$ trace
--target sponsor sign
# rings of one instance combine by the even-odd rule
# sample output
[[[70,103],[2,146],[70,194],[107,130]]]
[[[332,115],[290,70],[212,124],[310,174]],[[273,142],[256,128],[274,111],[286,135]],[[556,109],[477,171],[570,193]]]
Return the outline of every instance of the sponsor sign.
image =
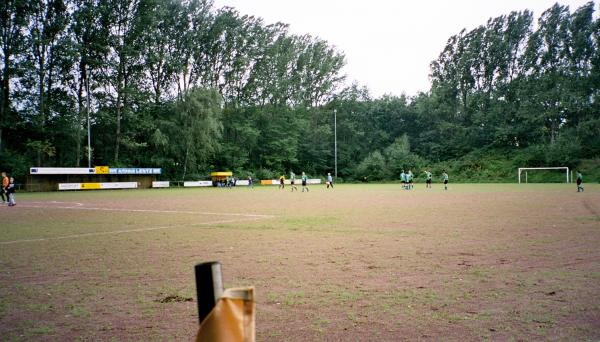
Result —
[[[109,167],[107,166],[96,166],[95,169],[95,173],[98,174],[109,174]]]
[[[170,186],[170,182],[168,181],[153,181],[152,184],[152,188],[169,188]]]
[[[249,181],[247,180],[237,180],[236,185],[237,186],[247,186],[249,185]]]
[[[66,168],[44,167],[33,167],[29,169],[31,175],[54,175],[67,174],[72,175],[93,174],[97,173],[95,168]]]
[[[184,187],[204,187],[213,186],[212,181],[188,181],[184,182]]]
[[[161,168],[111,168],[107,166],[99,166],[92,168],[69,168],[47,167],[34,167],[30,168],[30,175],[76,175],[93,174],[138,175],[148,175],[161,174],[162,172]]]
[[[137,182],[110,182],[106,183],[59,183],[58,188],[60,190],[88,190],[111,189],[128,189],[137,188],[138,186]]]
[[[161,168],[109,168],[109,173],[112,174],[135,175],[144,175],[161,174]]]
[[[58,186],[58,190],[80,190],[81,186],[81,184],[79,183],[59,183]]]
[[[101,189],[101,183],[81,183],[81,187],[79,187],[83,190],[87,190],[94,189],[92,190]]]

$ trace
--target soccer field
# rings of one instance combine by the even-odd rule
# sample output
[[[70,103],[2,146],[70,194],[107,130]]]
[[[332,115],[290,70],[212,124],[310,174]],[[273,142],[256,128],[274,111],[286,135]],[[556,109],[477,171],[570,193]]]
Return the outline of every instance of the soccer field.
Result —
[[[256,286],[257,299],[257,341],[357,341],[522,339],[595,340],[600,338],[600,185],[586,184],[585,193],[577,193],[575,185],[451,184],[447,192],[437,183],[431,191],[418,183],[413,191],[403,191],[399,185],[359,185],[337,185],[333,191],[314,185],[308,194],[268,187],[225,189],[177,189],[85,192],[17,193],[17,207],[0,207],[0,340],[192,340],[198,327],[193,267],[199,261],[222,261],[225,287]]]

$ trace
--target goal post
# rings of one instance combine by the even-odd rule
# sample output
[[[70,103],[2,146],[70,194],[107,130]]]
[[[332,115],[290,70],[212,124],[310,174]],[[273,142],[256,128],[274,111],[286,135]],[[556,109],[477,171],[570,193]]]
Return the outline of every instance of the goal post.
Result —
[[[522,174],[523,171],[532,170],[563,170],[565,171],[566,183],[570,183],[569,178],[569,167],[521,167],[523,168],[518,168],[518,182],[520,185],[522,177],[521,178]]]

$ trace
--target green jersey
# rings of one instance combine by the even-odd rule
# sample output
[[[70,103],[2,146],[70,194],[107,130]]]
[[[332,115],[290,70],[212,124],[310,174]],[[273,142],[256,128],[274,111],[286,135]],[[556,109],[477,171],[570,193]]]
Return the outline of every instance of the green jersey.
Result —
[[[302,181],[305,182],[307,181],[307,176],[306,175],[302,175]]]
[[[442,177],[444,181],[450,180],[449,179],[449,177],[447,173],[443,173]]]
[[[292,172],[290,172],[290,180],[294,181],[295,179],[295,174]]]
[[[577,172],[576,175],[576,179],[582,181],[583,181],[583,178],[581,173]]]
[[[410,172],[406,174],[406,179],[407,181],[411,181],[413,179],[413,175],[412,172]]]
[[[406,175],[403,171],[400,175],[401,182],[402,181],[406,181]]]
[[[431,172],[426,172],[426,178],[427,180],[431,180],[432,179],[432,175]]]

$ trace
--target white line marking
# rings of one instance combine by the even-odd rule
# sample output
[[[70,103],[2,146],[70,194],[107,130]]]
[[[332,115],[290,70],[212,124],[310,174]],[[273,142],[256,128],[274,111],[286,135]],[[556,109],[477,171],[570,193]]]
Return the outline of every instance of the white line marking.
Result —
[[[26,205],[19,205],[19,207],[32,208],[57,209],[66,209],[85,210],[108,211],[133,212],[163,213],[191,214],[200,215],[209,215],[230,216],[249,217],[266,218],[270,218],[275,217],[274,215],[260,214],[227,213],[205,212],[190,211],[170,210],[135,209],[113,208],[90,207],[76,206],[48,206]]]
[[[164,226],[144,228],[135,229],[100,232],[77,234],[68,235],[55,237],[31,239],[27,239],[7,241],[0,242],[0,245],[4,245],[20,243],[33,242],[37,242],[55,240],[67,239],[94,236],[110,235],[127,233],[140,232],[178,228],[195,227],[193,226],[203,225],[201,226],[211,225],[231,223],[258,220],[262,218],[256,217],[254,218],[236,219],[215,221],[195,224],[193,225],[186,225]]]
[[[76,206],[82,206],[85,204],[78,202],[71,202],[53,201],[48,202],[36,201],[29,201],[24,203],[31,203],[46,204],[50,203],[55,204],[70,204]]]

